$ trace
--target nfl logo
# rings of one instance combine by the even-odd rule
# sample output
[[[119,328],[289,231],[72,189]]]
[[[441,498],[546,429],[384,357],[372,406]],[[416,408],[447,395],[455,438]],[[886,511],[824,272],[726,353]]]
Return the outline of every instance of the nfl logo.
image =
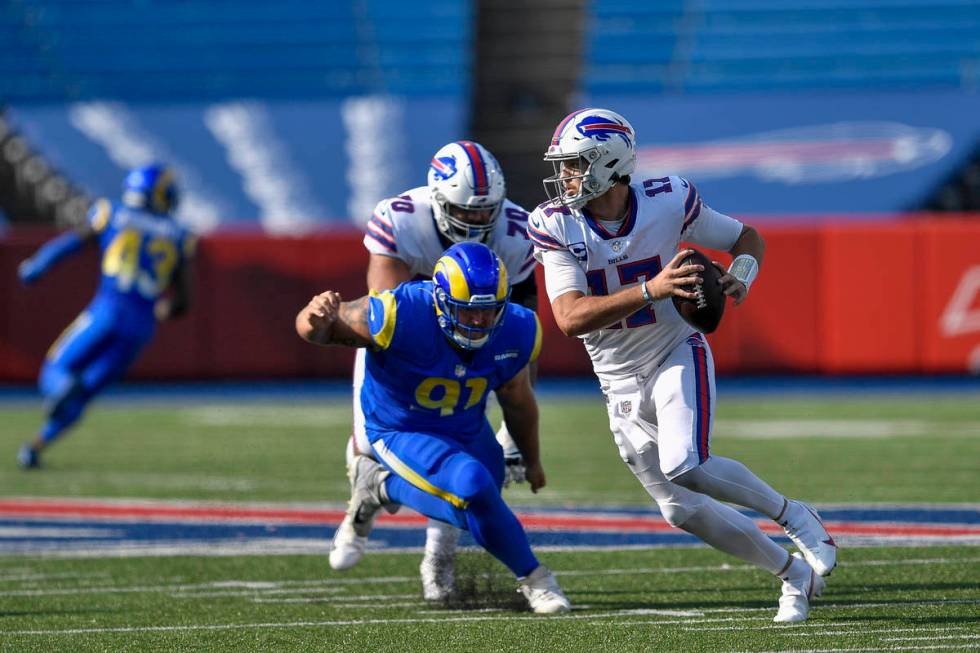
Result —
[[[632,409],[632,404],[631,400],[625,400],[621,402],[621,412],[624,414],[629,414]]]
[[[455,370],[455,376],[460,378],[466,375],[466,370],[465,366],[461,365],[456,365]]]
[[[620,251],[621,247],[621,242],[619,241],[613,241],[611,245],[611,247],[613,251],[618,253]]]

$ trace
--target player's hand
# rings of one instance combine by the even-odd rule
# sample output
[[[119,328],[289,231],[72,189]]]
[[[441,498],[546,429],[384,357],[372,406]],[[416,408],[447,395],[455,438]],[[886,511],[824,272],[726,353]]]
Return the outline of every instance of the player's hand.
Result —
[[[535,494],[541,488],[545,486],[546,482],[544,471],[539,461],[537,462],[526,466],[526,479],[530,486],[530,488]]]
[[[33,259],[29,258],[21,262],[18,267],[18,276],[22,283],[29,286],[32,283],[40,276],[41,272],[39,268],[35,263]]]
[[[698,264],[690,265],[680,265],[684,258],[693,253],[689,248],[679,251],[663,269],[652,279],[645,282],[648,286],[649,295],[655,300],[669,297],[673,295],[693,300],[697,299],[695,293],[684,290],[682,286],[687,286],[701,282],[702,278],[696,274],[704,270],[703,266]]]
[[[317,332],[329,331],[336,320],[338,316],[340,306],[342,299],[339,293],[328,290],[313,297],[307,306],[307,318],[310,325]]]
[[[722,288],[723,293],[727,296],[732,297],[736,306],[743,302],[747,295],[747,290],[744,284],[732,275],[717,261],[712,261],[712,264],[719,270],[722,275],[718,281]]]
[[[519,450],[515,447],[504,450],[505,473],[503,487],[507,487],[512,483],[518,484],[526,481],[527,477],[526,466]]]

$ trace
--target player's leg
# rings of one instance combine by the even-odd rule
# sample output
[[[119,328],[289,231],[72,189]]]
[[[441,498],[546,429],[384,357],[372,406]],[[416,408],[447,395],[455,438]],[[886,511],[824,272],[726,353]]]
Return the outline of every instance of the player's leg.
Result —
[[[611,428],[621,456],[636,477],[658,505],[667,522],[692,534],[719,550],[739,558],[768,571],[784,581],[784,585],[808,600],[815,588],[810,567],[801,561],[797,561],[762,532],[751,519],[708,496],[695,492],[669,481],[661,470],[661,455],[657,442],[661,435],[653,423],[652,380],[645,388],[631,382],[608,393]],[[805,619],[808,603],[794,605],[795,613]]]
[[[540,564],[532,552],[523,527],[501,497],[502,460],[497,450],[494,470],[489,468],[476,456],[485,457],[490,448],[480,445],[473,447],[474,456],[456,443],[426,434],[414,433],[393,433],[374,439],[372,444],[378,457],[393,473],[385,481],[386,493],[391,500],[409,506],[425,515],[469,530],[476,542],[510,569],[521,582],[521,588],[536,612],[555,612],[569,610],[569,605],[550,572]],[[492,441],[490,429],[478,437]]]
[[[716,499],[753,509],[779,522],[818,573],[827,576],[836,564],[836,547],[814,511],[804,504],[786,499],[738,461],[710,454],[710,436],[715,403],[714,365],[709,345],[698,335],[675,348],[654,379],[654,392],[658,417],[661,469],[668,478],[688,489],[708,495]]]
[[[91,397],[80,378],[80,371],[105,348],[112,335],[109,321],[97,312],[86,309],[65,329],[48,350],[39,375],[38,385],[45,402],[45,412],[46,418],[33,442],[24,444],[18,452],[18,464],[24,468],[37,467],[40,463],[40,452],[58,438],[79,419]]]
[[[348,477],[351,481],[351,494],[345,516],[332,537],[328,559],[332,569],[345,570],[354,567],[363,557],[374,521],[380,508],[373,510],[357,501],[354,483],[353,465],[358,455],[374,458],[374,454],[365,431],[365,419],[361,404],[360,395],[364,380],[366,361],[365,349],[356,350],[352,382],[353,432],[346,445],[345,453]],[[390,512],[396,512],[398,507],[395,503],[385,507]]]
[[[423,597],[428,600],[438,601],[446,599],[455,592],[455,554],[461,529],[447,523],[430,519],[427,528],[425,550],[420,566],[420,572],[423,589]],[[491,474],[498,486],[502,484],[505,473],[498,431],[498,441],[487,438],[479,438],[466,450],[483,464]]]

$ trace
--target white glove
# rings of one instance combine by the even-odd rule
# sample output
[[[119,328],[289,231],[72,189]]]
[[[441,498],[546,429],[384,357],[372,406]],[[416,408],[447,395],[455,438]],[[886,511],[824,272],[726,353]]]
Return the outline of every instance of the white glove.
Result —
[[[524,461],[519,450],[516,447],[504,449],[505,474],[503,483],[503,487],[507,487],[512,483],[522,483],[526,481],[526,470]]]

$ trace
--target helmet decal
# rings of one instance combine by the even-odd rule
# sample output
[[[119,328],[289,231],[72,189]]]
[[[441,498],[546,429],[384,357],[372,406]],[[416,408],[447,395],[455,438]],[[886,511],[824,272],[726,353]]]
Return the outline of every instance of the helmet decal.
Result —
[[[455,157],[451,156],[443,156],[441,157],[433,157],[431,163],[431,167],[436,179],[445,180],[452,178],[457,173],[457,166]]]
[[[607,141],[614,135],[620,137],[625,142],[628,147],[633,147],[628,136],[632,136],[632,130],[628,127],[612,121],[606,117],[594,115],[591,115],[584,118],[576,124],[576,128],[579,133],[586,137],[593,138],[599,141]]]

